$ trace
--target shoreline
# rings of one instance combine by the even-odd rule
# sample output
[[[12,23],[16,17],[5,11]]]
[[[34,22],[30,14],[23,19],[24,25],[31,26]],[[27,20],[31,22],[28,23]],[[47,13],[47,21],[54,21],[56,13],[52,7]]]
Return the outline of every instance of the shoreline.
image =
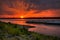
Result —
[[[0,39],[2,40],[6,40],[4,39],[9,40],[13,40],[14,39],[15,40],[15,39],[18,40],[18,39],[21,40],[43,40],[41,39],[46,40],[44,39],[48,40],[46,39],[51,40],[49,39],[56,40],[60,40],[60,37],[53,36],[49,35],[40,34],[35,32],[28,31],[28,29],[29,28],[31,28],[34,26],[30,26],[32,27],[25,25],[21,25],[13,24],[9,22],[8,23],[2,22],[0,20]],[[25,27],[29,27],[27,28]],[[12,39],[12,38],[13,38],[13,39]]]
[[[60,23],[48,22],[42,22],[30,21],[26,21],[26,23],[31,24],[40,24],[51,25],[60,25]]]

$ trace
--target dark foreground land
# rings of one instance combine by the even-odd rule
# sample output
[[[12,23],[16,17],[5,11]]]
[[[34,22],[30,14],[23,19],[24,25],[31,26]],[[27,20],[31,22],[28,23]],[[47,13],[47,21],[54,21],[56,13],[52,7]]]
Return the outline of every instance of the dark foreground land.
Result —
[[[20,25],[10,23],[0,22],[0,40],[60,40],[60,38],[55,36],[51,36],[40,34],[33,32],[28,31],[28,28],[33,28],[33,26]]]

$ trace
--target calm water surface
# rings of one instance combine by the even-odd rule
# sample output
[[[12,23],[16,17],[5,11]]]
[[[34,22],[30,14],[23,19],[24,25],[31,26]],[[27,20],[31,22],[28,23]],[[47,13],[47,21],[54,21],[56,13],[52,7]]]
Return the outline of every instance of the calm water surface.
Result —
[[[33,31],[38,33],[48,35],[52,35],[60,37],[60,25],[51,25],[39,24],[29,24],[25,22],[30,20],[31,22],[31,19],[0,19],[0,21],[9,22],[16,24],[27,25],[31,26],[35,26],[37,28],[30,28],[29,31]],[[36,21],[40,19],[34,19]]]

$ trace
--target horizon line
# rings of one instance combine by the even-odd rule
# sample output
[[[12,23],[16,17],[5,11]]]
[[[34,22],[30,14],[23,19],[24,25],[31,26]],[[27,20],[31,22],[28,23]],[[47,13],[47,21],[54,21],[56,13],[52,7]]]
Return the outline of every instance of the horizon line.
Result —
[[[27,18],[0,18],[1,19],[60,19],[60,17],[29,17]]]

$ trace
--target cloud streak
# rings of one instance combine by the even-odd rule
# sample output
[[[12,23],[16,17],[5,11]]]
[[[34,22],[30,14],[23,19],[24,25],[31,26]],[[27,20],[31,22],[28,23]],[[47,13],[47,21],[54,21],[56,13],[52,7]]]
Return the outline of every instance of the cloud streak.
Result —
[[[36,16],[36,17],[42,17],[45,16],[45,17],[49,17],[52,16],[53,17],[53,16],[60,17],[60,0],[0,0],[0,17],[9,16],[9,17],[19,17],[19,16],[23,15],[23,16],[28,16],[28,17],[31,17],[32,16],[32,17],[35,17]],[[44,14],[47,14],[47,15]],[[47,15],[49,15],[47,16]]]

